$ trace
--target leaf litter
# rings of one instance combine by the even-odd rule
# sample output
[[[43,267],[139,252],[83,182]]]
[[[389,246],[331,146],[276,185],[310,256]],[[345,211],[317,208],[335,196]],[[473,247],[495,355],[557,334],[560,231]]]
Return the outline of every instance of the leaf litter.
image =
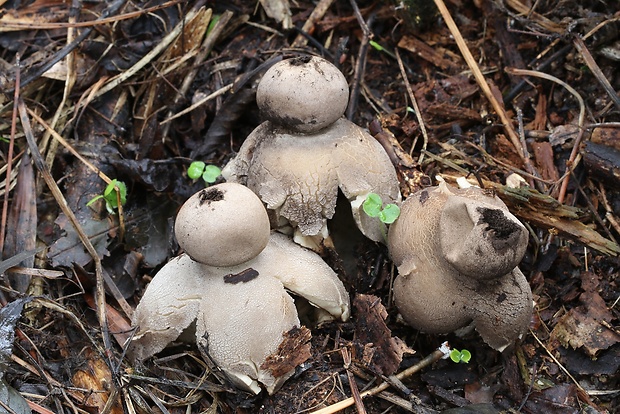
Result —
[[[35,412],[118,412],[123,409],[141,412],[310,412],[346,401],[351,394],[364,395],[364,387],[421,364],[447,339],[454,349],[467,349],[472,356],[468,365],[435,358],[424,364],[424,374],[389,381],[389,388],[358,399],[347,412],[501,412],[614,412],[620,409],[618,308],[620,177],[616,169],[618,107],[611,90],[617,89],[618,7],[614,2],[585,5],[575,1],[529,3],[519,0],[448,1],[447,7],[474,58],[473,69],[437,9],[414,2],[357,2],[263,1],[258,8],[240,1],[220,2],[80,3],[73,16],[54,2],[43,0],[28,4],[6,0],[0,20],[0,134],[14,143],[16,157],[8,158],[8,143],[2,145],[2,193],[20,183],[28,187],[27,205],[36,204],[37,245],[31,245],[32,231],[15,226],[32,220],[33,209],[23,208],[1,224],[18,248],[3,250],[2,302],[2,348],[4,364],[0,400],[16,412],[25,412],[24,400]],[[182,343],[140,366],[131,366],[124,356],[124,345],[132,333],[128,318],[154,272],[179,251],[170,231],[177,207],[203,184],[189,181],[184,171],[194,159],[222,167],[261,118],[252,99],[257,79],[272,60],[300,53],[322,54],[337,64],[360,93],[353,120],[363,126],[379,121],[378,138],[393,156],[403,189],[413,189],[442,175],[449,183],[464,175],[474,184],[492,188],[530,229],[530,248],[521,266],[534,291],[536,307],[529,333],[514,349],[501,354],[490,351],[473,332],[438,336],[414,331],[400,321],[388,290],[393,271],[383,247],[359,241],[353,268],[347,265],[345,278],[357,303],[351,322],[311,327],[310,351],[303,337],[297,374],[275,395],[253,397],[231,390],[211,363]],[[27,126],[12,126],[14,90],[26,106],[96,168],[93,172],[31,115],[31,130],[48,167],[66,196],[68,208],[78,216],[79,231],[61,202],[40,179],[15,173],[22,151],[32,150],[24,140]],[[123,222],[100,206],[84,206],[107,186],[97,170],[128,184],[128,203]],[[564,87],[543,79],[504,71],[510,67],[546,72],[569,85],[582,97],[587,116],[580,120],[582,108]],[[8,269],[19,264],[22,273],[62,271],[63,277],[33,277],[27,291],[8,278]],[[518,173],[531,187],[509,188],[504,184],[511,173]],[[428,133],[426,143],[412,104],[414,97]],[[489,95],[471,73],[477,67],[489,84]],[[413,92],[409,97],[395,56],[400,59]],[[46,306],[35,301],[20,309],[29,296],[47,296]],[[337,255],[328,256],[331,266],[345,271]],[[382,51],[369,46],[369,32]],[[93,250],[83,244],[82,233],[89,237]],[[6,196],[20,200],[15,189]],[[580,132],[585,144],[576,146]]]

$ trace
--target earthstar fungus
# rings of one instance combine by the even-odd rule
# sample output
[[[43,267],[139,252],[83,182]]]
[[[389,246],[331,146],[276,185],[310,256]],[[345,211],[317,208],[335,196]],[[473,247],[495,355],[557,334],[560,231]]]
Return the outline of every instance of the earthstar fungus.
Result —
[[[528,282],[517,267],[527,248],[528,236],[527,230],[508,210],[503,201],[479,188],[455,189],[442,182],[438,187],[424,189],[412,195],[402,203],[400,217],[389,227],[388,246],[391,256],[399,271],[393,287],[395,302],[403,318],[414,327],[428,333],[448,333],[473,323],[485,342],[495,349],[503,350],[527,331],[532,313],[532,295]]]
[[[238,184],[224,183],[202,190],[190,198],[181,209],[177,218],[176,231],[179,243],[187,253],[173,259],[160,270],[149,285],[134,314],[134,326],[138,327],[129,350],[135,359],[143,360],[162,350],[187,330],[195,329],[195,340],[201,350],[240,388],[258,394],[262,384],[269,393],[275,392],[294,372],[294,366],[283,373],[274,374],[264,363],[278,348],[287,333],[299,327],[300,323],[294,301],[287,290],[302,297],[315,306],[328,312],[335,318],[346,320],[350,314],[349,296],[337,276],[318,255],[295,244],[285,235],[270,232],[268,218],[262,203],[251,190]],[[229,250],[242,253],[237,262]],[[236,245],[249,247],[237,250]]]
[[[294,230],[296,241],[313,247],[328,235],[327,220],[333,218],[339,188],[349,201],[356,223],[363,234],[375,241],[383,241],[383,225],[377,218],[369,218],[360,212],[360,206],[370,192],[377,193],[387,204],[400,201],[398,182],[395,170],[382,146],[363,129],[342,117],[347,106],[348,86],[344,77],[337,68],[327,61],[317,57],[301,57],[278,62],[266,72],[257,89],[257,103],[265,121],[246,138],[237,155],[223,170],[222,174],[228,181],[244,184],[254,191],[266,205],[269,211],[272,227],[282,229],[289,227]]]

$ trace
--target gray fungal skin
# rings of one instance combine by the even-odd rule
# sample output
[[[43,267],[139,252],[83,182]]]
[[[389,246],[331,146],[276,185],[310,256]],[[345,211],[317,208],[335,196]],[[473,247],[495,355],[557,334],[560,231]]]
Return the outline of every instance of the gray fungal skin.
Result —
[[[399,203],[400,195],[396,172],[388,156],[378,142],[363,129],[342,117],[348,102],[348,88],[345,78],[335,66],[321,58],[301,57],[280,62],[266,72],[257,89],[257,104],[266,121],[257,127],[246,139],[237,155],[221,172],[227,181],[240,183],[247,186],[257,194],[269,209],[272,227],[281,229],[291,226],[299,239],[316,237],[320,239],[327,236],[327,220],[333,218],[339,188],[351,203],[352,213],[361,232],[374,241],[384,241],[384,227],[380,221],[360,213],[360,205],[370,192],[378,193],[385,203]]]
[[[198,263],[185,254],[173,259],[160,270],[149,285],[134,314],[134,324],[137,330],[130,347],[130,355],[137,360],[143,360],[161,351],[195,323],[195,341],[238,387],[250,392],[260,393],[260,383],[271,395],[294,373],[294,369],[279,377],[260,367],[267,357],[275,352],[283,339],[283,334],[300,325],[296,308],[288,290],[304,298],[314,306],[328,312],[333,318],[345,321],[350,317],[349,296],[339,278],[318,255],[293,243],[287,236],[272,232],[268,245],[257,257],[234,266],[216,267]]]
[[[306,133],[313,133],[327,127],[340,118],[346,109],[348,102],[348,85],[345,77],[333,64],[319,57],[303,56],[295,58],[284,60],[272,66],[264,75],[257,88],[257,102],[263,119],[271,121],[293,132]]]
[[[261,202],[252,191],[245,187],[232,183],[223,183],[199,191],[187,200],[178,212],[175,222],[175,235],[182,249],[198,262],[215,266],[227,266],[246,261],[258,255],[268,243],[270,226],[267,214]]]
[[[288,222],[305,236],[314,236],[322,232],[328,219],[333,218],[339,188],[352,204],[353,215],[361,232],[374,241],[383,241],[381,223],[360,213],[360,199],[364,199],[371,192],[379,194],[385,203],[398,203],[400,198],[396,172],[387,155],[379,143],[362,129],[344,118],[341,118],[329,127],[315,134],[302,135],[292,134],[269,121],[263,123],[248,136],[236,157],[224,169],[222,173],[227,180],[246,185],[256,193],[275,217],[272,227],[280,227],[281,222]]]
[[[393,286],[395,302],[404,319],[413,327],[429,333],[449,333],[473,323],[484,340],[494,349],[503,350],[528,330],[533,307],[531,290],[527,281],[517,266],[525,252],[528,240],[527,230],[508,210],[502,201],[478,188],[455,189],[443,183],[436,187],[422,190],[412,195],[402,203],[401,215],[389,229],[388,247],[399,272]]]

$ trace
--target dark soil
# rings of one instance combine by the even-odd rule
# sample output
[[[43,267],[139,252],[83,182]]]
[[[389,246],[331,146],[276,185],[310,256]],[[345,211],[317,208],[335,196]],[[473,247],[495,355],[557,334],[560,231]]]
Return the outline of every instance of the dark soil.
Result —
[[[292,29],[267,16],[258,2],[239,1],[167,2],[7,1],[0,2],[0,111],[2,191],[15,184],[3,205],[0,313],[0,412],[76,413],[89,412],[302,413],[327,407],[388,380],[388,389],[344,410],[350,413],[497,413],[620,413],[619,247],[615,241],[620,235],[620,70],[620,4],[616,1],[538,0],[448,0],[446,5],[474,59],[512,125],[508,129],[473,75],[444,19],[432,2],[416,1],[335,1],[304,35],[301,29],[318,2],[291,1]],[[205,183],[188,179],[186,170],[193,159],[223,167],[260,120],[254,97],[257,82],[266,69],[279,58],[320,55],[337,65],[349,81],[352,96],[347,114],[358,126],[369,127],[388,150],[398,171],[404,197],[441,177],[450,183],[465,175],[498,194],[530,230],[530,245],[520,267],[534,292],[535,308],[528,334],[503,354],[489,348],[473,330],[443,336],[420,333],[401,322],[389,291],[395,272],[385,247],[360,238],[349,252],[324,255],[350,290],[354,310],[349,322],[312,326],[311,356],[275,396],[253,396],[234,390],[195,346],[178,344],[141,364],[133,364],[124,354],[124,345],[131,336],[130,315],[157,270],[180,252],[172,231],[176,209]],[[431,355],[446,340],[453,349],[468,349],[473,356],[468,364],[442,359],[399,381],[391,377]],[[103,198],[87,207],[87,203],[106,189],[106,176],[127,184],[127,203],[111,215]],[[528,186],[512,190],[504,184],[516,172]],[[505,69],[531,69],[557,78],[560,82]],[[201,4],[204,8],[194,21],[182,23]],[[220,19],[209,30],[208,8]],[[503,223],[493,223],[493,231],[510,232]],[[56,182],[67,204],[52,190]],[[424,132],[416,115],[416,104],[425,125]]]

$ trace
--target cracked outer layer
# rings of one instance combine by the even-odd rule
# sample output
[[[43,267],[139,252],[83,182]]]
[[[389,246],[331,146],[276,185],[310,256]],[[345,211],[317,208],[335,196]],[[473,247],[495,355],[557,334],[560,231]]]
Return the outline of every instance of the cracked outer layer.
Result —
[[[258,394],[263,386],[271,395],[294,373],[294,367],[278,376],[260,366],[276,351],[283,339],[283,334],[300,325],[295,305],[287,290],[303,297],[318,308],[325,309],[334,319],[347,320],[350,314],[349,296],[336,274],[318,255],[293,243],[286,235],[272,233],[268,244],[257,257],[235,266],[217,267],[200,264],[185,254],[173,259],[160,270],[149,285],[134,314],[134,322],[137,332],[128,351],[134,359],[143,360],[161,351],[195,323],[195,342],[239,388]]]
[[[385,204],[399,202],[400,196],[396,172],[387,155],[379,143],[361,128],[341,117],[332,126],[314,134],[290,134],[268,121],[260,125],[247,137],[238,154],[224,169],[222,174],[228,181],[241,183],[253,190],[276,216],[275,228],[279,225],[282,218],[298,228],[304,236],[316,236],[334,214],[339,188],[351,203],[371,192],[379,194]],[[375,241],[383,241],[381,224],[378,219],[371,219],[359,212],[359,202],[352,206],[354,218],[363,234]]]
[[[448,333],[466,326],[473,321],[475,327],[485,341],[494,349],[503,350],[528,330],[532,311],[532,296],[529,284],[517,266],[525,252],[528,239],[526,229],[508,210],[500,199],[489,196],[480,188],[459,189],[451,188],[443,183],[438,187],[424,189],[412,195],[402,203],[400,218],[389,228],[388,247],[399,272],[393,286],[395,302],[404,319],[413,327],[429,333]]]

